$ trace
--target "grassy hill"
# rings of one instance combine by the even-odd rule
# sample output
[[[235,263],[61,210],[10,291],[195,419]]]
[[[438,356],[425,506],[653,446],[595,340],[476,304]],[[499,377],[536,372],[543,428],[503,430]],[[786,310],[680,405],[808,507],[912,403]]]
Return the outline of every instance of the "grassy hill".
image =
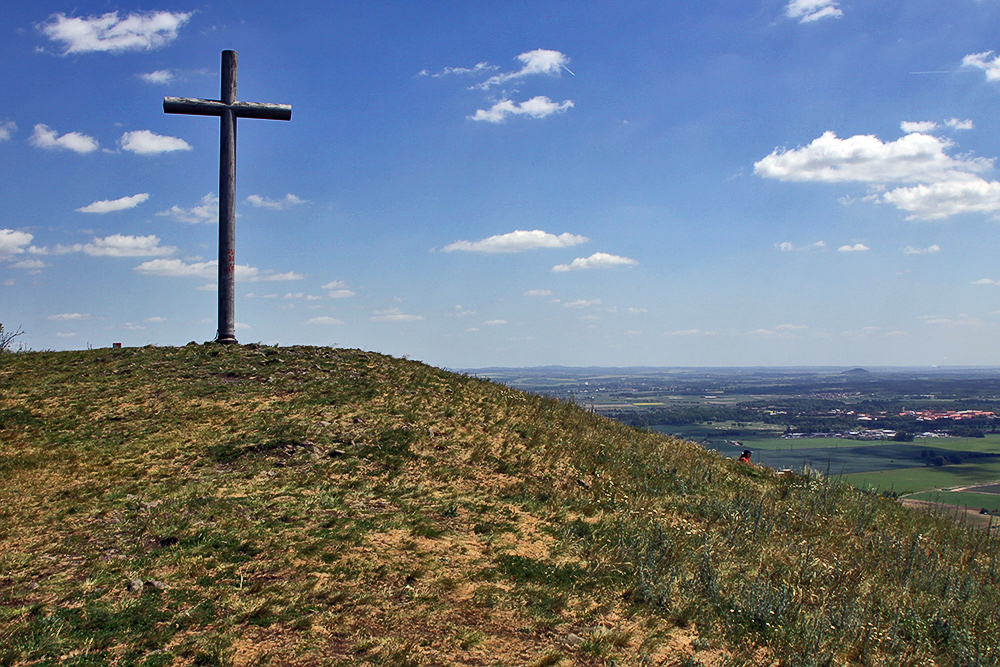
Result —
[[[997,540],[815,474],[784,476],[730,462],[693,444],[626,427],[567,404],[413,362],[355,350],[194,345],[182,347],[0,355],[0,665],[700,665],[994,665],[1000,660]]]

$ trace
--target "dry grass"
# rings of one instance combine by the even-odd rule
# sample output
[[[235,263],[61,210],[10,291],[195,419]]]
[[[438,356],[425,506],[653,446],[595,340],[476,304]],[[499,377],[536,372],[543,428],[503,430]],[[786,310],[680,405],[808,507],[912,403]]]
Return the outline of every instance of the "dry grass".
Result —
[[[993,539],[811,474],[783,477],[726,462],[696,445],[637,431],[571,406],[420,364],[350,349],[190,346],[171,348],[4,354],[0,365],[0,665],[262,665],[266,664],[489,665],[985,665],[997,663],[997,548]]]

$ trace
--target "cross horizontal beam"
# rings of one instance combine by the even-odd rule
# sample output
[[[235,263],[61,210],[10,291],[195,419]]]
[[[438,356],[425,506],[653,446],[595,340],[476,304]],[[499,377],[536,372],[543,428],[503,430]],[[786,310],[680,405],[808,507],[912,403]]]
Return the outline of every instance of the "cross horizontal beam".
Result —
[[[228,105],[221,101],[196,98],[164,97],[163,108],[166,113],[194,115],[222,116],[226,109],[231,109],[237,117],[244,118],[287,120],[291,119],[291,105],[283,104],[261,103],[238,101]]]

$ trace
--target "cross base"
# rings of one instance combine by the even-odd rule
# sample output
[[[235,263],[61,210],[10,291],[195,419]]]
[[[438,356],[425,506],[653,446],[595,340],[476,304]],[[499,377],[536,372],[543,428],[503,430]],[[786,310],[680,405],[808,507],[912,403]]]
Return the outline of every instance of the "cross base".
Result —
[[[214,342],[218,344],[227,345],[238,344],[238,340],[232,335],[217,338]]]

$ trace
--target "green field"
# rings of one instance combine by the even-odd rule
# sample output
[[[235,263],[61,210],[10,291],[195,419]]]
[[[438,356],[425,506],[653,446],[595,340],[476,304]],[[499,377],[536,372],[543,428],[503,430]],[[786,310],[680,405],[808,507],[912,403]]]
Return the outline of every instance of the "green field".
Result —
[[[857,487],[878,490],[892,490],[898,493],[910,493],[977,484],[1000,480],[1000,461],[993,460],[979,463],[928,467],[909,468],[885,471],[862,472],[844,475],[843,479]]]
[[[972,508],[984,508],[990,511],[1000,511],[1000,495],[968,492],[947,492],[929,491],[908,496],[915,500],[922,500],[956,506]]]

